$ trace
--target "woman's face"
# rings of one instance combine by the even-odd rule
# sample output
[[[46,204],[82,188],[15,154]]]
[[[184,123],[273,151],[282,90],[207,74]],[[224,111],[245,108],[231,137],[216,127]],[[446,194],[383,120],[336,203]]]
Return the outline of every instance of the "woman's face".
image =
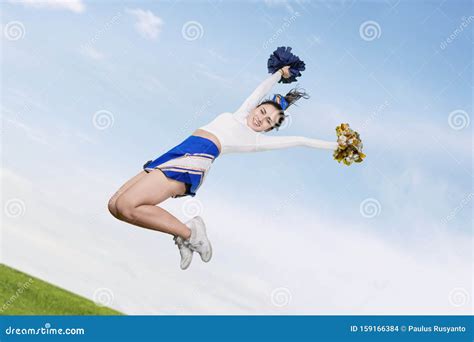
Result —
[[[253,111],[249,112],[251,113],[247,116],[247,125],[252,129],[257,132],[263,132],[268,130],[275,126],[278,121],[281,114],[278,109],[276,109],[273,105],[269,104],[265,104],[257,106]]]

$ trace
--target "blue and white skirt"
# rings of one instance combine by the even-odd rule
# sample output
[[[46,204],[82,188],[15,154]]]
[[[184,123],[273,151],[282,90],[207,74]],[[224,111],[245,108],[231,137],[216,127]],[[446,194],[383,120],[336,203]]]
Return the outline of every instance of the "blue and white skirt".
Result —
[[[154,169],[159,169],[169,178],[186,184],[186,191],[185,195],[195,196],[197,190],[203,182],[208,172],[213,161],[219,154],[218,148],[211,140],[197,136],[190,136],[180,144],[176,146],[161,156],[154,160],[150,160],[143,165],[143,168],[147,173]]]

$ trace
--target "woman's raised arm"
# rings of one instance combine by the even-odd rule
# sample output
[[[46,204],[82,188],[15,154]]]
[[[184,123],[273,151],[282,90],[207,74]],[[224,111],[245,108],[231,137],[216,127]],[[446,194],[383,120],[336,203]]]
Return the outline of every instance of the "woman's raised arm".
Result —
[[[252,93],[243,103],[239,108],[239,109],[233,113],[236,117],[241,119],[246,117],[250,111],[257,107],[262,100],[269,92],[276,83],[281,79],[282,75],[281,71],[277,71],[265,79]]]

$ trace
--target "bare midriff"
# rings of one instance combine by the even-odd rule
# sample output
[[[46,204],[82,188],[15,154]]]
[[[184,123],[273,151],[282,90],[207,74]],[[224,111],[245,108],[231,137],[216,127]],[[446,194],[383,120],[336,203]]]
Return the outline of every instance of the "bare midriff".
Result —
[[[209,139],[210,140],[216,145],[219,151],[220,154],[221,150],[221,145],[217,137],[213,134],[205,130],[199,129],[198,129],[194,131],[192,135],[197,136],[198,136]]]

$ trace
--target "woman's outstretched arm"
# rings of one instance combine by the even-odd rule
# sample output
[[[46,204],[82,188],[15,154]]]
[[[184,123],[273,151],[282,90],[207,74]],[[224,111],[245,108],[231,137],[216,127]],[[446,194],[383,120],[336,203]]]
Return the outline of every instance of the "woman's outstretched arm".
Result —
[[[263,151],[301,146],[319,149],[326,149],[334,151],[338,148],[338,143],[334,142],[310,138],[305,137],[301,136],[268,136],[261,134],[257,136],[255,144],[255,151]]]
[[[271,75],[264,80],[252,93],[244,102],[234,114],[237,118],[241,119],[246,117],[250,111],[257,107],[257,106],[268,93],[277,82],[281,79],[282,75],[281,71],[277,71]]]

